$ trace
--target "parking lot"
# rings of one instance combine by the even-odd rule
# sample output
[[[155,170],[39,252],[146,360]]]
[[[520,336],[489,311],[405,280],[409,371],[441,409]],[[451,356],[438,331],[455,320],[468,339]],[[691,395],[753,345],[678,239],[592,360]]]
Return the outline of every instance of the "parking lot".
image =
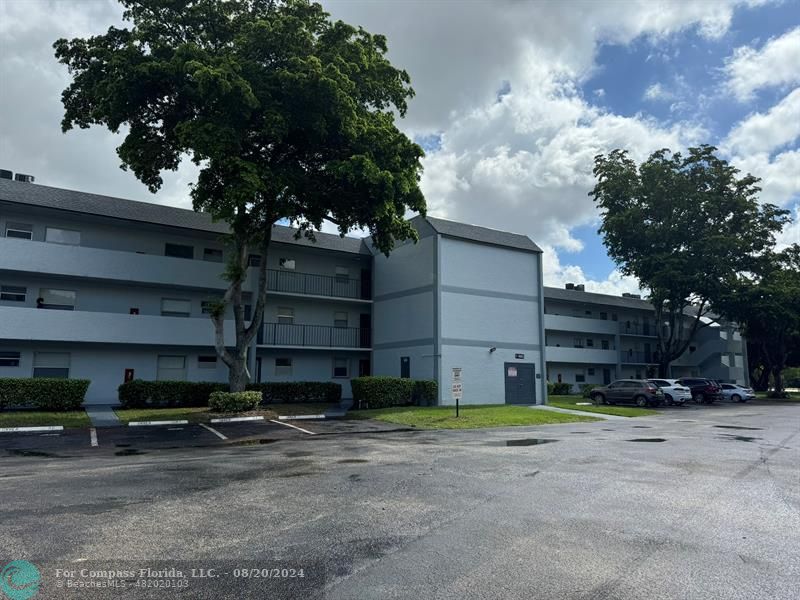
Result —
[[[118,428],[99,432],[99,447],[91,448],[86,431],[71,431],[59,436],[16,436],[14,449],[4,437],[0,471],[0,533],[6,557],[29,559],[41,568],[43,597],[52,598],[409,598],[620,598],[747,598],[794,599],[800,574],[800,405],[758,404],[673,408],[656,417],[534,427],[449,431],[394,431],[360,422],[297,422],[314,435],[272,423],[223,424],[224,440],[201,427]],[[294,579],[188,578],[185,590],[95,589],[90,591],[58,588],[55,569],[105,568],[218,569],[221,574],[259,567],[304,569],[305,577]],[[22,440],[35,450],[25,455]]]

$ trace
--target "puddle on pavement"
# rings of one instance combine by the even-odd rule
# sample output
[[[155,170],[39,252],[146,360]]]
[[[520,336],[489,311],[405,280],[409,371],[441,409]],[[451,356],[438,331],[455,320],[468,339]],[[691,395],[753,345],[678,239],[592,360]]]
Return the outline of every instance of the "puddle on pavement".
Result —
[[[115,447],[120,448],[128,448],[132,445],[130,444],[115,444]]]
[[[260,438],[258,439],[249,439],[231,442],[230,445],[235,446],[244,446],[263,445],[273,443],[279,440],[276,439],[266,438]]]
[[[51,453],[33,450],[13,449],[7,449],[8,453],[15,456],[36,457],[56,457],[56,455]]]
[[[370,461],[366,459],[344,459],[342,460],[337,461],[337,463],[342,464],[352,464],[363,463],[367,463]]]
[[[640,426],[642,425],[636,426],[634,424],[633,428],[643,429],[652,428],[651,426]]]
[[[655,443],[668,441],[666,439],[662,438],[633,438],[635,439],[630,439],[626,441],[633,442],[650,442]]]
[[[722,439],[745,442],[752,442],[763,439],[761,438],[746,436],[727,434],[722,434]]]
[[[125,448],[116,452],[115,451],[115,456],[129,456],[142,455],[147,453],[143,452],[135,448]]]
[[[753,427],[740,426],[728,425],[715,425],[712,427],[719,428],[737,430],[749,430],[754,431],[759,430],[763,430],[763,428]]]
[[[610,432],[614,432],[616,430],[612,429],[602,429],[602,431]]]
[[[524,439],[506,440],[505,445],[509,447],[528,446],[538,445],[545,444],[559,441],[554,439],[526,438],[528,439]]]
[[[573,434],[586,434],[591,432],[583,431],[573,431],[568,433]]]

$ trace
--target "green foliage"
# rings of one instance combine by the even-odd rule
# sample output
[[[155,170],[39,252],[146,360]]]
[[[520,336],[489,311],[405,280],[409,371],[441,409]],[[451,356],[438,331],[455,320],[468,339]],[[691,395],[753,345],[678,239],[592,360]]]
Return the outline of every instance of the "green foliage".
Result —
[[[438,396],[438,386],[435,381],[415,380],[405,378],[382,376],[370,376],[351,379],[351,387],[353,394],[354,405],[360,409],[384,408],[394,406],[410,405],[414,403],[435,403]]]
[[[564,382],[560,383],[547,383],[548,395],[567,395],[571,393],[571,384]]]
[[[736,169],[715,155],[716,149],[710,146],[690,148],[687,156],[664,149],[654,153],[639,166],[628,157],[626,151],[617,150],[595,157],[594,172],[598,182],[590,194],[602,212],[601,234],[609,254],[624,274],[636,277],[644,289],[649,289],[649,298],[656,311],[657,332],[660,371],[685,351],[712,305],[725,295],[739,272],[754,269],[760,255],[774,247],[775,237],[787,220],[788,212],[773,205],[758,203],[759,180],[750,174],[740,178]],[[691,306],[696,316],[687,320],[683,314]]]
[[[34,407],[41,410],[50,411],[66,411],[75,410],[81,407],[90,384],[90,380],[78,379],[38,378],[0,378],[0,409],[16,407]]]
[[[135,380],[121,384],[118,388],[118,397],[122,408],[169,407],[190,407],[207,406],[211,392],[228,390],[227,384],[212,382],[164,381],[154,381]]]
[[[272,382],[248,384],[246,389],[261,392],[264,404],[285,403],[339,403],[341,399],[342,389],[340,384],[328,382],[302,382]]]
[[[261,393],[257,391],[231,392],[215,391],[210,394],[209,401],[209,406],[212,411],[217,412],[243,412],[255,409],[261,401]]]
[[[579,387],[579,391],[580,395],[584,398],[591,398],[591,391],[598,386],[594,384],[581,384]]]

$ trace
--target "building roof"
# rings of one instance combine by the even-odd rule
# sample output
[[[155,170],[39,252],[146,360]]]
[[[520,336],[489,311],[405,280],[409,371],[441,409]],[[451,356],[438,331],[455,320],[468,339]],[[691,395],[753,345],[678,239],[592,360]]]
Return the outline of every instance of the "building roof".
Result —
[[[97,216],[219,234],[228,233],[228,225],[223,222],[215,222],[205,213],[147,202],[136,201],[4,179],[0,179],[0,201],[53,209]],[[362,238],[346,237],[320,232],[315,233],[316,242],[312,242],[304,237],[295,240],[295,229],[283,226],[274,226],[273,241],[356,254],[371,254]]]
[[[547,299],[555,299],[568,301],[607,305],[616,307],[646,310],[652,311],[654,309],[651,303],[647,300],[575,290],[571,290],[555,287],[544,286],[544,297]]]
[[[436,232],[444,236],[474,241],[493,245],[506,247],[538,253],[543,251],[531,239],[524,235],[473,225],[432,217],[424,217]],[[418,220],[423,217],[414,217]]]

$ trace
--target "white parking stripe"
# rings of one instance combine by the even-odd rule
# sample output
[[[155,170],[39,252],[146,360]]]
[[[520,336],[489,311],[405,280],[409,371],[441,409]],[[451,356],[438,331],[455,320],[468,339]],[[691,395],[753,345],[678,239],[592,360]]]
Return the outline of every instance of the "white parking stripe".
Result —
[[[211,419],[211,423],[223,423],[236,422],[257,421],[264,420],[264,416],[253,416],[251,417],[244,417],[222,418],[215,418]]]
[[[188,420],[166,420],[164,421],[133,421],[128,423],[129,426],[148,426],[171,425],[181,425],[188,424]]]
[[[225,435],[213,428],[205,424],[201,423],[199,425],[217,436],[221,439],[223,440],[227,440],[228,439]]]
[[[270,420],[270,423],[271,422],[288,427],[295,429],[310,435],[316,435],[315,433],[289,423],[280,421],[278,420]]]
[[[14,427],[0,428],[0,433],[28,432],[56,431],[61,431],[65,428],[62,426],[26,426],[24,427]]]
[[[91,428],[90,431],[90,438],[91,446],[93,447],[97,447],[99,446],[96,428]]]

